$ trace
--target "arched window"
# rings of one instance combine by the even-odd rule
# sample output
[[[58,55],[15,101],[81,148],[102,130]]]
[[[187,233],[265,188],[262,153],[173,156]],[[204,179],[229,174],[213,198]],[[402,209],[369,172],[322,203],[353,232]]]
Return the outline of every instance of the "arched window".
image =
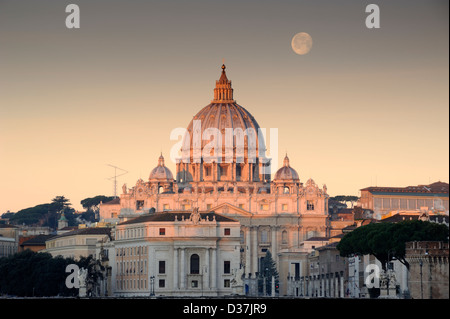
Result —
[[[190,258],[190,274],[199,274],[200,266],[200,262],[199,255],[195,254],[192,254]]]
[[[164,187],[163,186],[159,186],[158,190],[158,194],[162,194],[164,191]]]
[[[284,186],[283,191],[284,194],[289,194],[290,192],[290,188],[288,186]]]

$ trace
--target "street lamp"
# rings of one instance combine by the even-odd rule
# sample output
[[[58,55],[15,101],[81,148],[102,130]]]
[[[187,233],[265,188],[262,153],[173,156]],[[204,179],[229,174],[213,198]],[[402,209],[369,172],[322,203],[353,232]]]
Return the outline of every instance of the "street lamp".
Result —
[[[150,296],[154,296],[155,295],[154,290],[154,284],[155,276],[151,276],[150,279]]]

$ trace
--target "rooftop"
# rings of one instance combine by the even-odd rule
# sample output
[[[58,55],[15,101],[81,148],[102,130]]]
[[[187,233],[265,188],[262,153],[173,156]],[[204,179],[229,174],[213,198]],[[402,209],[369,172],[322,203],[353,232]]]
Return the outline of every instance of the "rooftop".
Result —
[[[87,228],[84,228],[78,229],[64,233],[60,235],[58,235],[52,238],[58,238],[76,235],[108,235],[110,238],[111,230],[111,229],[107,227],[91,227]]]
[[[141,223],[148,222],[175,221],[175,217],[178,221],[185,220],[189,220],[190,216],[191,216],[192,212],[180,211],[173,211],[167,212],[151,214],[146,214],[120,223],[117,225],[123,225]],[[203,220],[204,219],[208,218],[209,221],[213,221],[214,217],[217,222],[236,222],[236,220],[218,214],[214,212],[204,212],[199,214]]]
[[[45,246],[45,242],[51,238],[56,236],[54,235],[37,235],[21,243],[21,246],[38,246],[42,245]]]
[[[449,194],[449,184],[447,183],[439,181],[428,185],[422,185],[402,187],[369,187],[361,189],[361,191],[367,191],[375,193],[412,193],[435,194]]]

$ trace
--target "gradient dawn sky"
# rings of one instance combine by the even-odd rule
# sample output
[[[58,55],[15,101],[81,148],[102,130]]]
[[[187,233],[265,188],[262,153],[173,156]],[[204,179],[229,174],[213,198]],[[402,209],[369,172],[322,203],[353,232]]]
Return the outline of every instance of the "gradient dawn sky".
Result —
[[[0,214],[50,202],[57,194],[69,198],[75,209],[81,209],[80,200],[98,195],[112,195],[114,170],[109,164],[125,169],[128,173],[118,178],[118,194],[124,182],[131,188],[139,178],[146,180],[157,162],[161,151],[166,158],[166,164],[175,174],[175,164],[169,160],[169,151],[177,141],[170,140],[170,132],[177,127],[185,128],[195,114],[212,100],[215,81],[219,79],[223,58],[234,89],[234,99],[251,113],[263,129],[278,128],[278,167],[286,152],[303,183],[312,177],[319,186],[326,184],[330,195],[358,195],[361,188],[372,186],[407,186],[449,180],[449,1],[288,1],[282,0],[166,1],[4,1],[0,1]],[[294,54],[290,40],[299,32],[309,33],[314,41],[311,51],[305,55]],[[380,29],[367,29],[365,8],[372,2],[380,7]],[[76,3],[80,9],[80,29],[66,29],[66,5]]]

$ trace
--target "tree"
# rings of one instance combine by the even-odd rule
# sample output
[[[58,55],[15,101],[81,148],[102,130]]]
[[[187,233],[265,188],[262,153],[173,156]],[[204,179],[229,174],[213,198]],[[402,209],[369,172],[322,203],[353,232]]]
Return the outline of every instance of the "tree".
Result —
[[[96,195],[98,196],[87,198],[86,198],[80,201],[81,205],[87,210],[81,216],[84,220],[92,222],[96,221],[96,216],[98,216],[100,202],[107,202],[114,199],[114,197],[112,196]]]
[[[265,257],[262,259],[260,268],[261,270],[260,277],[258,281],[258,287],[261,292],[264,288],[264,280],[266,280],[266,289],[265,294],[270,296],[272,291],[272,287],[271,282],[273,276],[275,283],[276,291],[277,291],[279,275],[276,268],[276,264],[272,257],[270,251],[268,250]]]
[[[56,197],[52,199],[51,205],[51,209],[56,212],[63,212],[68,208],[70,208],[71,204],[69,200],[63,196],[56,196]]]
[[[41,204],[33,207],[26,208],[19,211],[10,217],[10,222],[13,224],[24,224],[28,225],[37,224],[41,221],[44,220],[49,211],[51,204]]]
[[[351,204],[351,208],[353,208],[355,202],[359,200],[359,198],[358,196],[346,195],[337,195],[339,196],[330,197],[329,200],[330,200],[342,203],[343,204],[347,207],[347,202],[350,202]]]
[[[357,255],[364,255],[369,254],[374,255],[381,263],[384,271],[388,263],[395,258],[405,265],[409,270],[409,264],[405,258],[405,243],[409,241],[441,241],[448,242],[449,228],[445,225],[417,220],[415,221],[405,221],[397,223],[375,223],[359,227],[350,233],[346,234],[336,246],[339,251],[341,256],[346,257]]]
[[[83,199],[80,202],[83,208],[87,209],[85,210],[90,210],[94,212],[98,212],[100,202],[104,203],[113,200],[114,198],[113,196],[97,195],[98,196]]]
[[[40,297],[47,296],[58,296],[56,295],[73,296],[78,292],[73,289],[68,289],[65,284],[65,280],[67,275],[65,271],[67,265],[76,263],[73,259],[69,258],[57,257],[53,258],[50,253],[35,252],[28,250],[6,257],[0,258],[0,294],[16,295],[21,297],[32,296],[36,296]]]

